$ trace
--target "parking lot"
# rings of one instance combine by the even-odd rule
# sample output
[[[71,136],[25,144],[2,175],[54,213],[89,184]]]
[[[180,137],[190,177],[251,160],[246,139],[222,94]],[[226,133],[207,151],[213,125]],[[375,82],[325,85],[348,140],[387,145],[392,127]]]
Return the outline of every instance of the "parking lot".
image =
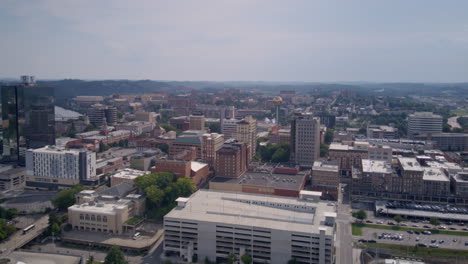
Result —
[[[47,208],[54,208],[50,200],[54,196],[55,196],[57,192],[51,191],[44,192],[38,191],[23,191],[23,192],[8,200],[2,204],[3,207],[8,208],[16,208],[18,211],[23,212],[31,213],[32,212],[39,212],[43,211]]]
[[[460,249],[468,250],[468,246],[465,246],[465,242],[468,242],[468,236],[457,236],[449,235],[433,234],[429,235],[421,234],[410,234],[405,231],[398,231],[386,230],[370,228],[363,228],[363,236],[358,239],[373,240],[377,243],[395,244],[413,246],[419,244],[424,244],[427,246],[436,245],[441,248]],[[384,232],[388,236],[381,236]],[[393,239],[390,237],[394,237]]]

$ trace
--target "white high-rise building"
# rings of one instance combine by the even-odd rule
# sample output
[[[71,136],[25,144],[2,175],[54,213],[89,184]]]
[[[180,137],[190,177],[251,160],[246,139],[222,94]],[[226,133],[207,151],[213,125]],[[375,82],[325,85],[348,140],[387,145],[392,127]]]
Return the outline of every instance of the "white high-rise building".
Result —
[[[90,151],[84,150],[65,149],[52,146],[47,146],[42,148],[28,150],[26,154],[26,161],[27,175],[34,177],[36,181],[55,183],[61,183],[57,180],[62,180],[70,185],[80,183],[81,180],[88,180],[96,176],[96,154]]]
[[[431,134],[437,133],[441,133],[443,126],[443,120],[442,116],[434,114],[430,112],[416,112],[416,113],[409,115],[408,122],[408,135],[411,139],[415,135],[420,134],[433,133]]]
[[[224,192],[200,189],[189,198],[177,198],[178,206],[164,217],[164,250],[169,253],[174,253],[191,262],[194,255],[200,260],[208,259],[217,263],[225,263],[228,256],[233,253],[239,260],[242,255],[247,254],[251,256],[254,263],[285,263],[294,258],[300,263],[313,263],[324,264],[333,263],[334,227],[336,215],[335,207],[327,206],[327,203],[320,201],[321,192],[301,191],[300,198],[288,198],[253,194]]]
[[[224,139],[226,140],[231,139],[236,139],[237,131],[237,123],[241,121],[240,119],[236,119],[232,118],[233,119],[228,119],[224,120],[222,130],[222,134],[224,135]]]

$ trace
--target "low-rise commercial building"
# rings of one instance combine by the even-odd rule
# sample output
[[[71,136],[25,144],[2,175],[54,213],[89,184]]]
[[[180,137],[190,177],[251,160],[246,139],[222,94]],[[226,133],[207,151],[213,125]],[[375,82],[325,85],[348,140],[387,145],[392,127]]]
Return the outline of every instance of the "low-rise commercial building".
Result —
[[[368,138],[381,139],[394,139],[398,138],[398,129],[393,127],[381,125],[368,125],[367,128],[367,136]]]
[[[155,123],[151,122],[137,121],[133,121],[128,123],[122,124],[117,124],[116,123],[115,128],[117,131],[122,130],[130,131],[131,132],[133,136],[138,136],[144,133],[148,133],[152,131],[155,127]]]
[[[468,134],[460,133],[437,133],[435,134],[426,134],[415,136],[415,139],[431,141],[434,143],[434,147],[443,151],[468,151]]]
[[[127,168],[125,169],[119,170],[114,174],[110,176],[111,187],[112,186],[118,185],[124,183],[130,184],[134,184],[134,180],[138,177],[146,174],[150,172],[146,171],[143,171],[132,169]]]
[[[320,193],[302,191],[300,199],[240,193],[200,190],[188,198],[177,198],[178,206],[164,217],[164,250],[169,253],[173,252],[185,259],[190,261],[195,254],[199,259],[207,259],[211,261],[226,262],[228,255],[233,254],[238,258],[247,252],[252,258],[254,263],[286,263],[293,258],[300,263],[316,263],[323,264],[332,263],[333,256],[335,209],[323,202],[319,201]]]
[[[276,172],[275,171],[269,172],[249,172],[251,171],[245,173],[237,178],[220,177],[216,177],[212,180],[210,182],[209,186],[210,190],[237,192],[259,194],[271,195],[289,197],[299,197],[299,193],[303,189],[309,173],[305,171],[291,174]]]
[[[337,200],[338,198],[340,179],[339,167],[335,162],[319,161],[315,161],[312,168],[311,175],[311,190],[316,191],[322,192],[322,198],[325,199]]]
[[[117,234],[123,234],[127,229],[126,221],[135,216],[142,216],[145,209],[145,197],[138,194],[134,194],[136,187],[132,184],[123,183],[109,188],[102,188],[98,190],[84,190],[76,195],[76,204],[68,208],[68,220],[74,230],[78,230],[102,232]]]
[[[11,165],[7,165],[1,164],[0,167],[0,191],[7,191],[19,189],[24,187],[25,185],[25,181],[27,176],[26,169],[22,167],[16,167]]]

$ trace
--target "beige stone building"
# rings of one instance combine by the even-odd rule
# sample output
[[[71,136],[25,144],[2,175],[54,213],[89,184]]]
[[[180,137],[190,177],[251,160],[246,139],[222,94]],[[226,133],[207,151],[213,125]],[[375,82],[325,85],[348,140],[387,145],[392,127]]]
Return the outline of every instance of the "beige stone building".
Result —
[[[242,142],[246,144],[250,150],[249,154],[248,155],[248,161],[250,162],[255,154],[256,150],[256,143],[257,125],[257,121],[253,118],[250,116],[246,116],[244,119],[237,123],[236,139],[240,142]]]
[[[203,114],[199,113],[195,113],[189,116],[189,129],[192,130],[205,130],[205,118]]]
[[[202,152],[202,159],[209,164],[210,167],[214,167],[216,163],[216,152],[222,147],[224,142],[224,138],[223,134],[213,133],[208,133],[203,135]]]
[[[117,234],[123,234],[129,226],[125,223],[134,216],[140,216],[144,214],[145,206],[145,197],[134,193],[136,189],[132,184],[120,184],[109,188],[103,188],[99,190],[84,190],[76,195],[76,204],[68,208],[68,220],[74,230],[78,230],[102,232]]]

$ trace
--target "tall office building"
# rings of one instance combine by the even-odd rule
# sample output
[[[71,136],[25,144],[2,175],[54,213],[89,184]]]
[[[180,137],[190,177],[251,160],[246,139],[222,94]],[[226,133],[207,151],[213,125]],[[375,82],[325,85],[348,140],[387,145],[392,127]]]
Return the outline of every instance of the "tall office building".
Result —
[[[3,144],[3,153],[2,160],[9,162],[17,162],[23,166],[25,162],[25,154],[27,149],[32,148],[40,148],[47,145],[55,145],[55,100],[53,87],[45,87],[36,85],[33,76],[21,76],[21,84],[2,86],[1,90],[2,110]]]
[[[226,139],[236,138],[237,130],[237,123],[241,121],[241,120],[233,118],[231,119],[227,119],[223,120],[222,130],[222,134],[223,134],[225,139],[228,140]]]
[[[189,129],[192,130],[205,130],[205,118],[203,114],[204,113],[196,112],[198,113],[193,113],[193,114],[189,116]]]
[[[303,167],[312,167],[314,161],[319,158],[320,142],[320,122],[319,118],[313,116],[309,113],[296,113],[291,123],[291,142],[290,146],[291,150],[291,156],[290,160],[298,164]]]
[[[245,143],[248,146],[249,150],[248,161],[249,163],[252,159],[256,152],[256,141],[257,127],[257,123],[255,119],[250,116],[246,116],[244,119],[237,123],[236,135],[236,139],[241,142]]]
[[[418,134],[435,133],[441,133],[443,125],[443,120],[442,116],[434,114],[430,112],[416,112],[416,113],[409,115],[408,122],[408,136],[411,138]]]
[[[210,167],[214,167],[216,164],[216,152],[223,146],[224,140],[223,134],[213,133],[207,133],[203,135],[202,152],[202,159],[210,165]]]
[[[216,163],[215,167],[216,175],[220,177],[231,178],[236,178],[246,172],[248,163],[248,155],[249,151],[247,144],[238,141],[234,139],[228,139],[224,144],[216,153]]]

